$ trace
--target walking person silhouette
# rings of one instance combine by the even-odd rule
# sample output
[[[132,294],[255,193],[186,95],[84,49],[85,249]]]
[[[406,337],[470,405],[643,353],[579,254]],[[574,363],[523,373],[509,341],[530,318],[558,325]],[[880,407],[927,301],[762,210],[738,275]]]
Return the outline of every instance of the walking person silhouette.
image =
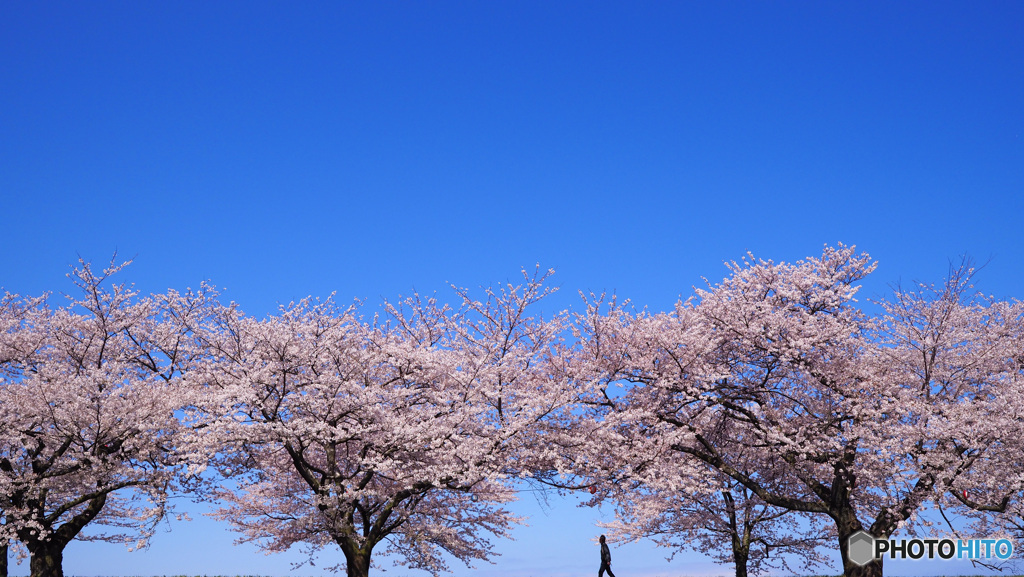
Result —
[[[606,570],[609,576],[610,577],[615,577],[615,576],[611,569],[611,557],[609,548],[607,544],[605,535],[601,535],[599,539],[601,546],[601,563],[598,577],[603,577]]]

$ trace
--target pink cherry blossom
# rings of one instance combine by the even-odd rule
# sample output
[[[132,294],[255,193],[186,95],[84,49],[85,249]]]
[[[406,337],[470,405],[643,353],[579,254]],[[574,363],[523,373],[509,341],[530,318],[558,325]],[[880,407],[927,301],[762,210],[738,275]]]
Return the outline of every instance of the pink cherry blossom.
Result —
[[[579,419],[585,435],[566,438],[563,471],[580,478],[617,479],[631,489],[607,492],[619,502],[622,532],[632,537],[657,532],[670,520],[680,538],[703,529],[708,517],[686,507],[711,503],[724,475],[730,488],[739,485],[761,510],[784,510],[829,520],[848,575],[881,575],[880,561],[861,567],[846,559],[846,539],[860,529],[884,539],[902,529],[932,530],[918,515],[926,506],[946,503],[977,512],[1002,512],[1020,491],[1020,429],[1021,305],[971,297],[968,269],[954,269],[943,287],[896,292],[878,317],[867,316],[854,300],[858,282],[876,268],[868,256],[841,245],[826,248],[822,255],[792,264],[751,259],[730,265],[731,276],[667,313],[631,313],[623,306],[594,299],[576,324],[580,340],[573,377],[578,389],[589,392],[588,412]]]
[[[278,314],[259,320],[246,316],[235,306],[224,307],[203,334],[212,355],[201,369],[190,373],[189,380],[203,389],[206,401],[191,420],[228,483],[214,493],[223,505],[218,514],[242,533],[242,541],[252,541],[271,552],[302,544],[317,549],[337,545],[344,554],[348,576],[367,576],[372,554],[380,548],[397,555],[403,564],[437,574],[447,569],[442,552],[467,563],[491,558],[492,548],[485,535],[506,536],[518,519],[502,506],[515,497],[508,483],[524,473],[520,462],[533,448],[537,423],[568,400],[565,387],[549,378],[548,366],[564,326],[561,317],[548,321],[529,316],[529,307],[552,291],[542,285],[546,275],[533,275],[523,285],[487,292],[483,301],[475,301],[467,290],[457,290],[463,305],[458,311],[418,296],[387,306],[381,318],[363,319],[357,306],[339,307],[331,300],[308,299],[281,308]]]
[[[183,428],[174,413],[192,401],[180,381],[180,371],[192,358],[185,328],[204,308],[209,289],[181,294],[174,292],[142,298],[127,285],[111,284],[108,278],[126,265],[113,263],[99,274],[86,262],[68,275],[81,292],[62,306],[50,309],[45,298],[30,299],[7,294],[0,303],[0,510],[4,516],[0,539],[17,541],[29,552],[32,576],[61,577],[63,548],[74,538],[122,541],[133,547],[142,546],[167,510],[167,497],[183,475],[185,457],[174,450]],[[88,523],[116,529],[113,533],[80,533]]]

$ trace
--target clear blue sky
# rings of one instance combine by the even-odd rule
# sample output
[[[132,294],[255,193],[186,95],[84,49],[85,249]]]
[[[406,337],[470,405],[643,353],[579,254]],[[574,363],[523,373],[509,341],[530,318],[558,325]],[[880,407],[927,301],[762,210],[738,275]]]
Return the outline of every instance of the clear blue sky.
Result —
[[[881,261],[864,292],[871,297],[898,280],[940,280],[948,261],[966,253],[987,264],[979,287],[1000,297],[1024,297],[1024,243],[1019,229],[1024,205],[1024,3],[784,2],[767,3],[443,2],[286,3],[246,2],[0,2],[0,286],[27,294],[71,288],[63,276],[78,255],[102,263],[114,250],[137,261],[123,276],[148,292],[195,285],[209,278],[253,315],[264,315],[280,303],[312,294],[377,302],[412,290],[444,293],[447,282],[476,287],[515,278],[521,266],[555,267],[562,292],[547,305],[553,310],[575,305],[577,290],[615,291],[640,305],[664,310],[705,276],[715,282],[727,273],[721,263],[753,253],[785,261],[819,253],[824,243],[854,243]],[[287,560],[232,547],[225,528],[208,520],[175,526],[142,555],[96,544],[75,545],[67,554],[67,571],[78,575],[287,574]],[[597,567],[590,523],[597,514],[558,500],[546,516],[527,501],[520,510],[535,516],[499,564],[476,575],[590,575]],[[729,572],[689,555],[668,563],[648,547],[634,544],[614,551],[624,575]]]

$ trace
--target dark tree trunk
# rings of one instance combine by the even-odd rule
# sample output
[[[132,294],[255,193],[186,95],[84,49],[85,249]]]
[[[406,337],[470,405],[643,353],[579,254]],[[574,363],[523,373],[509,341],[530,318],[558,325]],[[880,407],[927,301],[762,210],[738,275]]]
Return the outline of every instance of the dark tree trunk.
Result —
[[[8,562],[9,546],[7,542],[3,542],[0,546],[0,577],[8,577]]]
[[[742,533],[737,515],[734,498],[729,490],[721,492],[725,502],[731,536],[733,554],[736,577],[747,577],[747,565],[749,557],[750,541],[750,529],[745,522]]]
[[[29,545],[30,557],[30,571],[31,577],[63,577],[62,561],[63,559],[63,550],[66,544],[58,542],[47,542],[43,543],[35,543]]]
[[[747,577],[747,566],[749,551],[744,551],[734,548],[733,555],[734,553],[735,575],[737,577]]]
[[[375,542],[368,540],[362,543],[348,537],[335,537],[335,541],[339,544],[345,556],[346,562],[346,577],[368,577],[372,552]]]
[[[347,577],[368,577],[370,565],[370,552],[366,552],[359,550],[350,555],[346,552],[346,573]]]
[[[51,532],[45,540],[40,540],[34,531],[27,530],[19,531],[18,536],[19,540],[24,543],[30,554],[30,569],[31,577],[63,577],[62,561],[64,549],[80,532],[83,528],[97,516],[102,509],[107,499],[107,493],[102,493],[89,500],[85,509]],[[44,518],[41,514],[38,518]]]
[[[848,541],[851,536],[863,528],[851,508],[845,508],[836,520],[840,552],[843,565],[844,577],[883,577],[883,566],[882,559],[872,561],[865,565],[861,566],[851,561],[848,557]]]
[[[846,558],[844,553],[844,577],[883,577],[883,565],[882,560],[873,561],[864,566],[860,566],[852,563]]]

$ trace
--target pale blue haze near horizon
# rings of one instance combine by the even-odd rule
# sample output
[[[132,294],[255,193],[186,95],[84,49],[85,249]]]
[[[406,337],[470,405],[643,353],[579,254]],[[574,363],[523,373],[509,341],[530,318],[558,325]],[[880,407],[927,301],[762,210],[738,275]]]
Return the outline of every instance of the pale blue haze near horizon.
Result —
[[[965,254],[984,264],[977,287],[1000,298],[1024,298],[1024,137],[1024,2],[644,2],[28,2],[0,0],[0,287],[23,294],[70,290],[65,274],[78,257],[105,263],[113,252],[136,261],[121,277],[147,292],[214,282],[251,314],[263,317],[281,303],[311,295],[366,300],[368,308],[414,290],[450,298],[448,283],[472,287],[516,280],[521,267],[554,267],[561,292],[544,305],[549,312],[579,305],[577,291],[613,291],[639,306],[662,311],[708,279],[715,283],[728,273],[722,263],[746,255],[785,261],[819,254],[824,244],[853,243],[880,261],[860,300],[883,296],[895,282],[940,281],[949,264]],[[64,556],[70,575],[317,575],[342,557],[333,551],[314,566],[288,572],[299,553],[265,557],[250,546],[233,547],[231,531],[187,505],[197,519],[157,534],[149,551],[127,553],[122,546],[76,542]],[[531,518],[514,541],[497,542],[498,563],[471,570],[452,560],[456,576],[585,576],[597,571],[596,520],[610,520],[610,510],[578,509],[570,496],[540,507],[529,494],[513,509]],[[639,542],[612,549],[618,577],[732,573],[692,551],[665,562],[667,552]],[[885,566],[894,575],[978,573],[967,565],[904,563]],[[391,575],[422,574],[396,567]]]

